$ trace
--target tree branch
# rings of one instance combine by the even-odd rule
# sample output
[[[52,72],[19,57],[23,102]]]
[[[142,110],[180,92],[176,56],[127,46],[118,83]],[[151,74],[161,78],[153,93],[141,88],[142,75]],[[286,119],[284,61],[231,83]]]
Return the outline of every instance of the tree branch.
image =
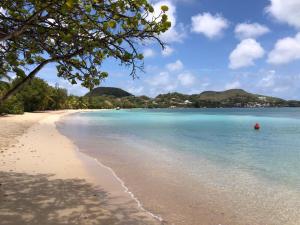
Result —
[[[5,94],[6,95],[1,96],[0,103],[0,105],[7,99],[11,96],[15,94],[17,92],[30,80],[47,64],[51,61],[50,60],[46,60],[40,64],[23,79],[19,82]]]
[[[0,98],[0,105],[2,105],[5,100],[6,100],[17,92],[29,81],[34,78],[37,73],[46,65],[49,63],[64,59],[64,60],[69,59],[79,54],[83,49],[80,49],[76,51],[67,55],[64,55],[51,58],[46,60],[41,63],[32,71],[24,78],[20,81],[6,93]]]
[[[48,4],[36,12],[31,15],[24,23],[21,27],[8,34],[5,33],[1,31],[0,38],[0,42],[3,41],[9,40],[10,39],[15,38],[19,36],[24,33],[27,29],[27,28],[37,25],[34,23],[33,25],[32,22],[38,18],[41,12],[52,4],[51,2],[50,4]],[[6,17],[5,19],[7,19]]]

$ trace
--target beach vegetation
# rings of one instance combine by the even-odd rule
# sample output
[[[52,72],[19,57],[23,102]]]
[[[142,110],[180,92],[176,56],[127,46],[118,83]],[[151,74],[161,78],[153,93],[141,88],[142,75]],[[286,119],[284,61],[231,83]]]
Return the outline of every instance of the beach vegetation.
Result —
[[[15,95],[3,102],[0,107],[0,114],[21,114],[25,112],[41,111],[50,110],[56,110],[69,108],[68,101],[69,97],[66,90],[57,86],[53,87],[48,84],[43,80],[39,78],[34,78]],[[17,77],[12,83],[8,83],[0,85],[0,91],[5,91],[9,89],[15,82],[19,82]]]
[[[178,93],[173,93],[161,94],[153,98],[145,96],[135,96],[119,88],[105,87],[99,87],[83,96],[69,95],[66,89],[59,87],[59,85],[52,86],[48,84],[43,80],[39,78],[34,78],[20,91],[6,101],[0,107],[0,114],[21,114],[24,112],[29,112],[49,110],[74,109],[105,109],[124,108],[128,109],[135,108],[217,108],[240,107],[300,107],[300,101],[287,101],[283,99],[249,93],[243,90],[238,89],[234,89],[220,92],[208,91],[197,94],[190,95]],[[0,93],[4,92],[17,82],[19,78],[9,82],[0,82]]]

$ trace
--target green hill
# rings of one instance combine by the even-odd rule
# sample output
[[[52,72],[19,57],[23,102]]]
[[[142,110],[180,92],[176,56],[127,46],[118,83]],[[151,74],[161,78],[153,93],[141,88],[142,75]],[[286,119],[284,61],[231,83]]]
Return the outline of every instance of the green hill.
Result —
[[[220,92],[204,92],[199,95],[193,95],[192,98],[195,102],[205,103],[209,102],[218,107],[227,107],[238,106],[242,107],[247,106],[245,107],[258,106],[270,106],[281,105],[285,104],[286,101],[282,99],[261,95],[260,95],[249,93],[241,89],[230,89],[232,90],[228,90]]]
[[[200,93],[202,94],[197,95],[193,95],[196,96],[200,100],[205,100],[218,101],[222,101],[226,100],[230,98],[254,98],[255,96],[241,89],[230,89],[232,90],[221,91],[223,92],[211,91],[207,91]]]
[[[120,98],[126,97],[133,96],[132,94],[119,88],[109,87],[98,87],[94,89],[85,95],[88,97],[105,96],[110,96]]]
[[[176,93],[163,94],[156,97],[155,100],[161,107],[165,107],[168,105],[170,106],[181,107],[185,105],[189,107],[256,107],[283,106],[287,105],[287,101],[283,100],[283,99],[266,96],[249,93],[241,89],[230,89],[232,90],[220,91],[206,91],[199,94],[187,95]]]
[[[230,100],[239,101],[245,102],[245,101],[249,102],[250,101],[273,101],[271,102],[278,101],[284,101],[283,99],[260,95],[249,93],[241,89],[229,89],[231,90],[221,91],[222,92],[210,91],[202,92],[201,94],[197,95],[191,95],[199,99],[200,100],[219,101],[226,101]]]

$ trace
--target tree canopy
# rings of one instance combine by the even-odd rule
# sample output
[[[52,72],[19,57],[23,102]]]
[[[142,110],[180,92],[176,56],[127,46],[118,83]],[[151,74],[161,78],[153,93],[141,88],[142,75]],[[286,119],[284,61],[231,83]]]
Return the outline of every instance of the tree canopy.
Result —
[[[79,83],[83,86],[91,89],[100,84],[101,80],[107,77],[108,73],[102,70],[102,63],[109,58],[113,58],[123,65],[131,66],[131,76],[135,77],[138,69],[142,69],[143,56],[139,50],[139,44],[145,41],[157,41],[163,48],[164,44],[159,38],[160,34],[168,30],[171,25],[166,14],[167,6],[161,6],[161,12],[157,17],[152,5],[146,0],[13,0],[1,0],[0,5],[0,78],[5,77],[9,78],[15,73],[19,81],[1,97],[0,102],[17,92],[26,82],[34,77],[46,64],[54,62],[57,64],[57,75],[74,84]]]

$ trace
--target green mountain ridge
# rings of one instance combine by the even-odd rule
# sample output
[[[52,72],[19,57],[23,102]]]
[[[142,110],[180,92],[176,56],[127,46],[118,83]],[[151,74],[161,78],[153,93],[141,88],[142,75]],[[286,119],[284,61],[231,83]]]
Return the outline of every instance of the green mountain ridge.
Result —
[[[135,96],[123,90],[118,88],[118,92],[126,93],[127,94],[120,97],[116,97],[115,92],[114,94],[115,89],[101,87],[103,88],[97,88],[97,92],[93,91],[85,96],[102,97],[108,96],[117,98],[117,101],[112,105],[117,105],[118,107],[129,108],[135,108],[139,107],[148,108],[162,108],[189,107],[194,108],[205,107],[209,107],[213,108],[220,107],[290,107],[296,107],[300,106],[300,101],[288,101],[280,98],[256,94],[253,94],[241,89],[233,89],[222,91],[205,91],[199,94],[195,94],[189,95],[176,92],[164,94],[160,94],[156,97],[152,98],[145,96]],[[103,95],[101,89],[106,90],[105,95]],[[110,99],[111,103],[115,101],[115,99]],[[113,94],[108,92],[113,89]],[[97,94],[100,92],[102,94]]]
[[[122,89],[114,87],[99,87],[95,88],[85,95],[87,97],[104,96],[110,96],[120,98],[124,97],[133,96],[132,94]]]

